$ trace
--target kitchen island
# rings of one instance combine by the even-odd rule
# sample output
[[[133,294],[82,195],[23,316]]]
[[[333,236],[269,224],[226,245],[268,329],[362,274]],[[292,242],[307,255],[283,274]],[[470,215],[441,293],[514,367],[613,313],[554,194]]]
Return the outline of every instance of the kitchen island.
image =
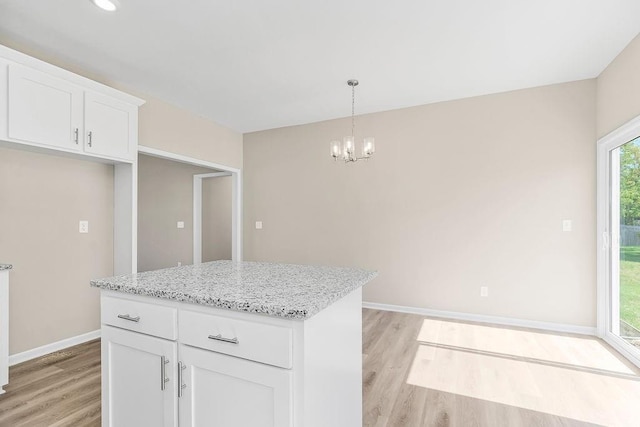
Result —
[[[361,287],[377,275],[373,272],[359,269],[248,262],[217,261],[91,281],[91,285],[101,289],[103,408],[103,426],[251,426],[259,427],[362,426],[362,346]]]

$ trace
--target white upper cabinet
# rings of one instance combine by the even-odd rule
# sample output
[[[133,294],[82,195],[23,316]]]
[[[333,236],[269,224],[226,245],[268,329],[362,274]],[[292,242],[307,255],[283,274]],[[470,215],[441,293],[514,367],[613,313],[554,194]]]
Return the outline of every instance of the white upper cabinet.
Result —
[[[138,153],[136,143],[138,126],[137,119],[137,107],[104,95],[92,92],[85,92],[84,104],[85,130],[85,151],[91,153],[102,156],[124,159],[129,159]]]
[[[0,139],[4,140],[8,139],[7,133],[8,119],[7,111],[8,105],[8,63],[0,58]]]
[[[138,139],[138,108],[145,101],[0,45],[0,139],[25,149],[70,153],[82,157],[104,159],[114,162],[134,163],[137,159]]]
[[[15,64],[10,64],[8,76],[8,137],[11,139],[61,148],[67,150],[80,151],[82,147],[80,139],[82,134],[83,110],[83,92],[81,88],[69,82],[29,68]]]

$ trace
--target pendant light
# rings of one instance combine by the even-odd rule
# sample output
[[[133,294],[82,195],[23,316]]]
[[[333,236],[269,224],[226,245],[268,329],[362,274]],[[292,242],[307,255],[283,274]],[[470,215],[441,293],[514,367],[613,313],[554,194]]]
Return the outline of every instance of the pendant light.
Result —
[[[351,135],[344,137],[342,142],[338,140],[334,140],[330,142],[330,153],[336,162],[339,158],[345,162],[355,162],[358,160],[366,160],[370,158],[375,151],[375,141],[373,137],[364,137],[362,144],[361,156],[359,158],[356,153],[356,147],[354,131],[355,129],[355,87],[359,84],[358,80],[351,79],[346,82],[352,88],[352,103],[351,126]]]

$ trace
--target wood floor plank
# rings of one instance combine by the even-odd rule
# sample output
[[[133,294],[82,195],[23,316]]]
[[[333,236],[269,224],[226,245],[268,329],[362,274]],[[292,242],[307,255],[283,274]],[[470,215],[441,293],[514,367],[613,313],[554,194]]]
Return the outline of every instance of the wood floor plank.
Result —
[[[418,426],[422,424],[424,418],[424,414],[426,406],[427,394],[427,389],[404,384],[403,383],[397,396],[387,423],[388,426],[400,427],[405,426]]]

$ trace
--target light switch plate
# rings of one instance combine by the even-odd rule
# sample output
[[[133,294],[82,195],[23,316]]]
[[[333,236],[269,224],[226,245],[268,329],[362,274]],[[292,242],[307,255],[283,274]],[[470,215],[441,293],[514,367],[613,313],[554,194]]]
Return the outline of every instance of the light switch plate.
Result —
[[[562,221],[562,227],[564,232],[568,232],[572,231],[572,220],[566,219]]]
[[[255,224],[255,228],[257,229],[261,229],[263,228],[263,224],[262,221],[256,221]]]
[[[88,221],[84,220],[80,220],[79,223],[79,233],[88,233],[89,231],[89,225]]]
[[[179,229],[183,229],[185,226],[184,221],[178,221],[177,224],[177,228]]]

